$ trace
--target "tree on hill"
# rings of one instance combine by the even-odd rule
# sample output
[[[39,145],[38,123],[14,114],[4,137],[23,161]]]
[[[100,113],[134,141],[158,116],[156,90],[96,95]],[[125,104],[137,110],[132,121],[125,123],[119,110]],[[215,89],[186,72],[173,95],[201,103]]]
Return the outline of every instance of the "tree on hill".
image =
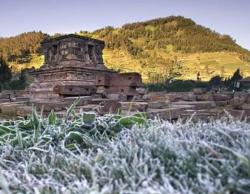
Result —
[[[26,87],[28,83],[27,82],[25,70],[22,70],[20,74],[19,75],[19,79],[17,80],[13,80],[9,82],[9,89],[14,90],[22,90],[26,88],[24,87]]]
[[[4,85],[5,84],[10,81],[12,76],[11,71],[11,70],[5,61],[1,56],[0,59],[0,89],[1,91]]]
[[[244,77],[241,76],[240,69],[237,69],[234,73],[231,79],[230,78],[231,82],[235,82],[240,80]]]
[[[176,79],[182,75],[181,72],[181,70],[183,65],[180,60],[179,62],[177,57],[175,57],[170,66],[168,78],[168,80],[171,80]]]
[[[221,86],[223,82],[221,77],[218,75],[213,77],[210,79],[210,80],[208,84],[209,84],[209,88],[211,89],[214,88],[219,89]]]
[[[230,78],[228,82],[228,86],[230,89],[234,89],[238,90],[239,89],[238,82],[240,80],[243,78],[240,72],[240,69],[237,69],[234,73],[232,77]]]

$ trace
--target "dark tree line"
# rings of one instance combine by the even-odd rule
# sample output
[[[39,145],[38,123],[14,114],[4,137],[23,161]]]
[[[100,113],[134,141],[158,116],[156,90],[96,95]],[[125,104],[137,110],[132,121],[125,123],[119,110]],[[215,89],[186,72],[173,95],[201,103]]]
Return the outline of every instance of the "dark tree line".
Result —
[[[232,76],[232,77],[225,79],[219,76],[215,76],[211,78],[208,82],[202,82],[202,81],[198,79],[199,75],[197,74],[197,80],[178,80],[178,79],[170,81],[168,80],[161,82],[146,84],[146,87],[151,91],[162,91],[167,90],[165,91],[180,92],[186,92],[191,91],[195,88],[203,88],[208,90],[212,90],[216,91],[220,90],[235,91],[243,89],[239,87],[238,86],[237,82],[243,78],[241,74],[239,69],[237,69]]]
[[[0,91],[4,88],[5,84],[10,81],[12,77],[11,70],[8,65],[2,57],[0,57]]]

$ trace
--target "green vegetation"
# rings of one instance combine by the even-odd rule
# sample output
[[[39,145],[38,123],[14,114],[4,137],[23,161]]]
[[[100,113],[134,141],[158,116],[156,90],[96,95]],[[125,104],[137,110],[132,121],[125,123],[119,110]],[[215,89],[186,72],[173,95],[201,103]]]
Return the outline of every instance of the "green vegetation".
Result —
[[[243,49],[235,43],[235,41],[229,36],[225,35],[221,35],[208,29],[198,25],[190,19],[178,16],[180,17],[171,16],[166,18],[161,18],[144,22],[133,23],[124,25],[122,28],[115,29],[111,27],[107,27],[103,29],[97,30],[92,33],[92,37],[93,36],[106,40],[108,49],[120,49],[121,47],[126,48],[129,53],[136,56],[140,55],[143,50],[164,49],[168,52],[176,51],[180,51],[185,53],[208,52],[218,52],[225,51],[238,52],[244,54],[249,54],[248,51]],[[143,45],[144,49],[141,49]]]
[[[4,87],[6,83],[10,81],[12,76],[11,71],[9,67],[5,61],[4,62],[3,58],[0,58],[0,91],[1,91],[3,87]]]
[[[0,92],[4,89],[19,90],[24,89],[27,84],[26,80],[26,76],[24,70],[22,70],[19,74],[15,74],[18,76],[18,79],[11,79],[13,76],[11,70],[8,65],[3,58],[0,58]]]
[[[167,193],[171,194],[178,193],[231,193],[248,194],[250,189],[250,127],[249,123],[224,119],[207,123],[199,122],[193,123],[192,121],[172,123],[166,121],[146,119],[142,113],[132,116],[123,117],[119,115],[107,115],[99,117],[92,113],[74,114],[74,103],[68,110],[65,118],[58,118],[53,111],[47,118],[40,115],[35,111],[26,119],[20,118],[14,121],[0,121],[0,193],[8,193],[104,193],[141,193],[145,194],[156,193]]]
[[[237,87],[237,85],[238,81],[242,79],[242,75],[241,74],[240,69],[237,69],[232,76],[226,79],[220,76],[214,76],[208,81],[201,81],[200,79],[200,75],[198,72],[197,76],[197,80],[196,81],[192,80],[180,80],[176,79],[172,80],[167,80],[163,82],[148,83],[144,85],[150,91],[159,91],[178,92],[189,92],[193,90],[195,88],[203,88],[207,90],[212,90],[210,89],[217,90],[225,90],[229,91],[236,90],[248,89],[246,88]]]
[[[178,78],[187,80],[189,79],[196,80],[196,74],[200,72],[201,81],[207,81],[212,77],[218,75],[225,78],[231,76],[236,69],[240,68],[246,77],[250,74],[250,52],[236,44],[234,40],[229,36],[225,35],[221,35],[197,24],[191,20],[183,17],[173,17],[162,18],[149,21],[130,24],[125,25],[120,28],[107,27],[90,33],[84,32],[79,34],[87,35],[96,38],[103,39],[106,43],[106,48],[104,51],[104,58],[106,63],[110,68],[123,71],[136,71],[141,73],[145,82],[157,82],[156,78],[161,81],[168,79],[171,75],[171,70],[176,69],[180,75]],[[177,63],[180,67],[175,67]]]
[[[14,80],[11,80],[8,84],[6,88],[5,86],[5,89],[12,90],[21,90],[26,89],[24,88],[28,85],[26,75],[24,71],[21,71],[19,75],[18,73],[18,79]]]
[[[145,84],[145,87],[148,88],[149,91],[160,91],[177,92],[187,92],[191,91],[195,88],[203,88],[208,89],[209,85],[208,82],[200,82],[192,80],[174,80],[170,82],[154,83]]]
[[[240,68],[244,77],[250,75],[250,52],[236,44],[236,43],[229,35],[222,35],[202,26],[198,25],[190,19],[179,16],[170,16],[172,17],[161,18],[143,22],[127,24],[119,28],[108,27],[91,32],[81,31],[78,34],[104,40],[106,44],[104,52],[104,58],[105,62],[109,68],[125,72],[135,71],[141,73],[144,81],[152,83],[158,81],[162,82],[170,78],[174,70],[179,76],[174,78],[188,80],[196,80],[197,73],[200,73],[200,77],[202,81],[208,81],[212,77],[218,75],[224,78],[231,76],[236,69]],[[43,58],[41,55],[40,42],[49,36],[40,32],[31,32],[25,33],[15,37],[0,39],[0,53],[11,66],[13,71],[19,71],[24,68],[31,68],[33,65],[36,69],[42,64]]]

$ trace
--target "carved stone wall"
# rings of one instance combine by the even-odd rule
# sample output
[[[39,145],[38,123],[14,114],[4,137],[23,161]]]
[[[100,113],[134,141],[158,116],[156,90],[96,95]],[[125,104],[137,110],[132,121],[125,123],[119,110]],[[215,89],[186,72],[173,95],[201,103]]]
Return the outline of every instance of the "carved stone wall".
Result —
[[[62,62],[67,61],[76,61],[81,62],[81,65],[84,66],[96,68],[102,68],[103,64],[102,51],[104,48],[104,43],[101,41],[75,35],[68,35],[66,36],[65,36],[53,39],[52,40],[43,42],[42,45],[45,56],[45,64],[48,66],[55,66],[63,64]]]

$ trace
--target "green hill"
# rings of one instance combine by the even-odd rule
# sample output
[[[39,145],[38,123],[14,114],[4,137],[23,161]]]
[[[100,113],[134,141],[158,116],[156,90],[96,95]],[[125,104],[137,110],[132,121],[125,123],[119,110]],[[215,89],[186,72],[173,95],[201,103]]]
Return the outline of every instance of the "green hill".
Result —
[[[176,76],[178,73],[182,79],[196,79],[198,71],[202,80],[207,80],[216,74],[225,77],[231,76],[236,69],[240,68],[244,76],[250,75],[250,52],[236,44],[236,43],[229,35],[222,35],[202,26],[198,25],[190,19],[179,16],[170,16],[172,17],[161,18],[148,21],[129,24],[125,25],[120,28],[107,27],[93,32],[80,31],[79,34],[104,40],[106,44],[104,52],[104,60],[108,67],[117,70],[125,72],[134,71],[141,73],[145,82],[161,81],[167,79],[175,72]],[[36,41],[45,38],[45,34],[33,32],[32,36],[38,37],[31,45],[32,49],[29,50],[28,43],[21,53],[15,52],[14,57],[11,51],[7,52],[10,56],[6,55],[6,46],[4,50],[1,42],[8,41],[10,39],[0,39],[0,52],[4,52],[12,66],[14,70],[26,67],[36,66],[37,68],[42,62],[43,58],[39,56],[39,45]],[[20,39],[20,35],[11,39]]]

